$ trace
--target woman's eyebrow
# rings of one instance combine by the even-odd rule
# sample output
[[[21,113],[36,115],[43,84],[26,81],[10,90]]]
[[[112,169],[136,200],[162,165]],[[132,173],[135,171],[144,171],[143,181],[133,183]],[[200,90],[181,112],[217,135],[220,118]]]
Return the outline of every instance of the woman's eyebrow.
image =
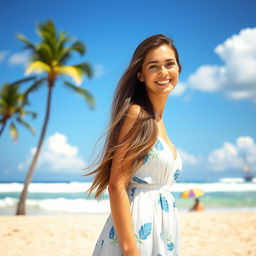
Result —
[[[158,63],[158,61],[154,60],[150,61],[145,65],[153,64],[154,63]],[[174,59],[166,59],[165,62],[176,60]]]

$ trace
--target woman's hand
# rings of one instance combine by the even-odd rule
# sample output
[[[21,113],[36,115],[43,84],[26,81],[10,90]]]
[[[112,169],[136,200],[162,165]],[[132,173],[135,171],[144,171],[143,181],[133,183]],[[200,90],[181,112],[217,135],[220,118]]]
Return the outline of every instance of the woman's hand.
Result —
[[[134,251],[130,250],[129,252],[126,252],[121,255],[124,256],[140,256],[140,254],[138,250],[132,250]]]

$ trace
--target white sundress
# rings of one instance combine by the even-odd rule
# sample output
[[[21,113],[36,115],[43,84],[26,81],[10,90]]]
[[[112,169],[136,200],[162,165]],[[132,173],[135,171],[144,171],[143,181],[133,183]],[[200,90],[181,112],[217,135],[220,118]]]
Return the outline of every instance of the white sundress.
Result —
[[[157,140],[146,155],[142,166],[137,169],[130,180],[127,192],[129,198],[132,220],[134,234],[137,242],[137,246],[141,256],[179,256],[179,220],[178,211],[176,207],[175,200],[171,192],[173,183],[176,182],[182,170],[182,163],[179,152],[176,149],[177,155],[175,160],[172,151],[166,142],[158,135]],[[103,228],[95,246],[92,256],[122,256],[122,250],[117,237],[113,223],[111,212]]]

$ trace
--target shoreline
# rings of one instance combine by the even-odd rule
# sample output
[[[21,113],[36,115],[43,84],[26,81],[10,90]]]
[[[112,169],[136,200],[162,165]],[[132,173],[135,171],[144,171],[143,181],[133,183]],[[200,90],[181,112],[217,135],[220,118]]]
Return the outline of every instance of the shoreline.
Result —
[[[58,211],[36,210],[27,209],[26,213],[28,217],[29,216],[40,216],[40,215],[44,216],[65,215],[73,215],[77,216],[86,215],[86,216],[91,215],[108,215],[111,213],[109,212],[74,212]],[[228,207],[221,207],[217,208],[206,208],[203,212],[210,213],[221,213],[225,212],[229,213],[236,212],[241,212],[256,213],[256,207],[232,207],[234,208]],[[16,209],[17,208],[13,209],[0,208],[0,216],[16,216],[15,213],[16,213]],[[187,209],[181,208],[177,208],[179,213],[187,213],[190,211]]]

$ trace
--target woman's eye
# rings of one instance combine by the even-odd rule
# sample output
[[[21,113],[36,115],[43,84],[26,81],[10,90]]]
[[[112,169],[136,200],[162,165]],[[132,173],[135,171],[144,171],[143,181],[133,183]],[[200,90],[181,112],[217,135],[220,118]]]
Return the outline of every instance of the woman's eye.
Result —
[[[156,65],[152,65],[148,67],[151,69],[155,69],[159,67]]]
[[[169,64],[168,62],[166,66],[169,67],[175,64],[176,63],[170,62]]]

